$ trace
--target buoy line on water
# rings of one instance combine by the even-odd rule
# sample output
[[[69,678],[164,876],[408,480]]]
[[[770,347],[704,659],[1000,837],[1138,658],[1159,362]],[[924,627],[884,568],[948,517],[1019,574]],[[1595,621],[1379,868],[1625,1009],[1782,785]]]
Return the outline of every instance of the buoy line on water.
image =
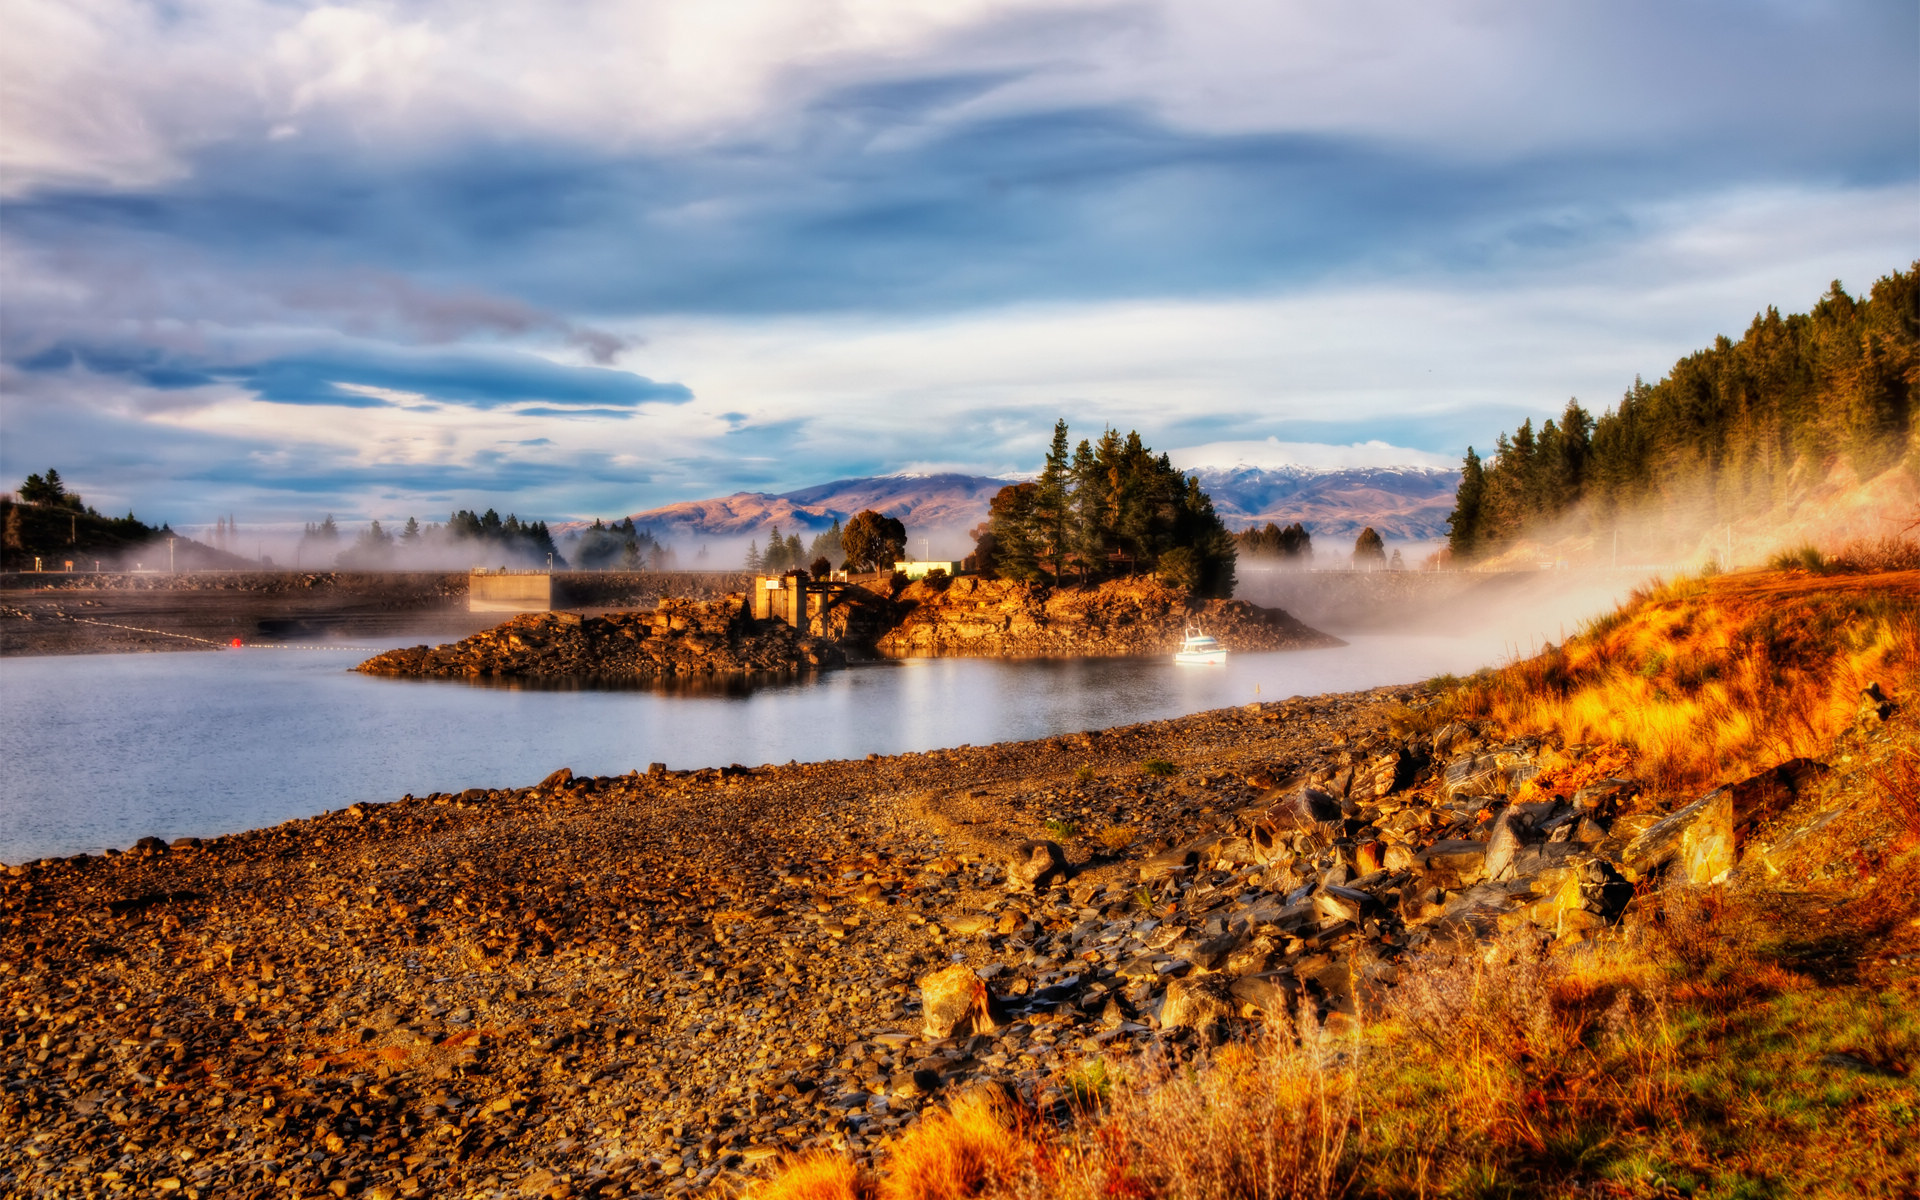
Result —
[[[237,638],[227,641],[223,641],[174,632],[73,616],[60,612],[60,617],[73,622],[188,640],[221,649],[315,650],[320,651],[336,650],[360,653],[378,653],[378,648],[344,645],[269,643],[246,643]]]

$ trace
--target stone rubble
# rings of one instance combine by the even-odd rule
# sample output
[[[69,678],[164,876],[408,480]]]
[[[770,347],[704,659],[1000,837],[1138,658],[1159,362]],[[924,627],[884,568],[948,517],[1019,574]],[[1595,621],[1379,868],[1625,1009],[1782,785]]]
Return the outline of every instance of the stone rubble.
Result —
[[[130,852],[16,865],[0,881],[0,1189],[16,1195],[347,1196],[671,1196],[730,1186],[782,1154],[814,1146],[872,1161],[882,1143],[955,1088],[993,1085],[1045,1109],[1083,1059],[1217,1038],[1305,1009],[1328,1024],[1349,1020],[1424,955],[1468,951],[1477,938],[1522,931],[1569,946],[1601,934],[1651,871],[1718,872],[1718,842],[1735,806],[1712,799],[1668,818],[1600,751],[1495,743],[1473,726],[1402,735],[1410,689],[1269,703],[1039,741],[834,762],[576,778],[564,769],[532,787],[406,797],[222,838],[141,841]],[[1150,758],[1177,764],[1171,777],[1141,769]]]

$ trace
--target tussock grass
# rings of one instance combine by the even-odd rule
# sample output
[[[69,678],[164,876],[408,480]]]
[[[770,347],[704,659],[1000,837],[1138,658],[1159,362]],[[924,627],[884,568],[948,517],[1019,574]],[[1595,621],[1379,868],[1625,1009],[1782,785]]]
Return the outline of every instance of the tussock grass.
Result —
[[[874,1200],[875,1192],[872,1180],[863,1173],[856,1164],[842,1156],[823,1151],[808,1154],[786,1162],[775,1176],[752,1189],[749,1194],[753,1200]]]
[[[1768,572],[1680,580],[1640,591],[1618,611],[1592,623],[1580,634],[1525,661],[1468,679],[1431,708],[1427,718],[1460,717],[1488,720],[1512,734],[1551,734],[1566,743],[1613,743],[1632,749],[1649,781],[1663,790],[1684,791],[1759,770],[1798,755],[1817,756],[1854,717],[1861,689],[1873,681],[1905,691],[1920,680],[1920,572],[1818,577]]]

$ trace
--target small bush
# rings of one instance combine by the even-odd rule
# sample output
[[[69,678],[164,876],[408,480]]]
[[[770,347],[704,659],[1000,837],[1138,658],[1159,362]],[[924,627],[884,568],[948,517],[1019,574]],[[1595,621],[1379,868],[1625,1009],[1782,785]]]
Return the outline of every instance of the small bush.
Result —
[[[1065,819],[1054,818],[1047,821],[1045,827],[1050,835],[1056,840],[1064,841],[1077,837],[1080,833],[1080,827],[1077,822]]]
[[[1920,568],[1920,543],[1911,539],[1887,536],[1875,539],[1858,539],[1845,544],[1831,559],[1832,566],[1841,571],[1867,573],[1916,570]]]
[[[1076,769],[1074,776],[1077,782],[1084,784],[1092,782],[1095,777],[1095,773],[1091,766],[1083,765]]]
[[[1098,831],[1095,836],[1096,842],[1110,853],[1118,853],[1133,844],[1137,836],[1136,827],[1128,825],[1111,824]]]
[[[1818,548],[1811,545],[1805,545],[1796,549],[1782,551],[1774,555],[1769,564],[1773,569],[1782,571],[1801,570],[1814,574],[1825,574],[1829,568],[1829,564]]]
[[[1168,777],[1178,773],[1178,767],[1170,761],[1163,759],[1153,758],[1143,761],[1140,767],[1145,774],[1158,777]]]

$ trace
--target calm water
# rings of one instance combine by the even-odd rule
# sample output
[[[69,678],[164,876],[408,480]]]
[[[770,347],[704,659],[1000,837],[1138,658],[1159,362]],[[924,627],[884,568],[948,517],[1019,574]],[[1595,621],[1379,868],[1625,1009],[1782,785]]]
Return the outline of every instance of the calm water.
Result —
[[[1233,656],[1227,667],[1175,667],[1168,659],[1013,662],[967,659],[917,660],[858,668],[782,685],[702,691],[516,689],[372,678],[349,672],[364,650],[277,650],[7,659],[0,663],[0,863],[127,846],[142,836],[212,836],[402,794],[531,784],[562,765],[592,775],[622,773],[660,760],[675,768],[843,758],[1038,737],[1179,715],[1261,699],[1356,689],[1472,670],[1504,658],[1501,647],[1476,638],[1368,637],[1336,649]]]

